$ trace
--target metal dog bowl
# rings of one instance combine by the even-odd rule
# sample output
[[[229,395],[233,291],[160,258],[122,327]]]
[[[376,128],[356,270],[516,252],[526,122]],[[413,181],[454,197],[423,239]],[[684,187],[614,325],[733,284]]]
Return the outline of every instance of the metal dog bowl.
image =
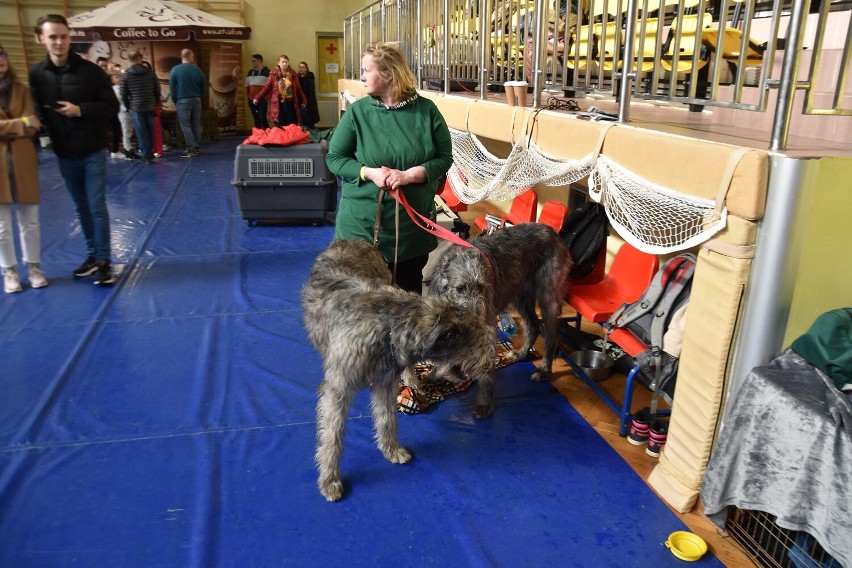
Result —
[[[597,382],[602,381],[610,377],[615,361],[607,354],[599,351],[587,350],[580,350],[572,353],[570,357],[590,378]]]

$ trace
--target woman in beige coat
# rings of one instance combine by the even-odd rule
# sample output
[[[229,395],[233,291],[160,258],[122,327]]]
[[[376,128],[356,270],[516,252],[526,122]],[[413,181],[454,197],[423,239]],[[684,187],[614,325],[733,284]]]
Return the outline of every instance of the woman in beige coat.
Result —
[[[40,267],[40,244],[38,156],[33,140],[41,124],[33,109],[33,105],[29,90],[18,79],[5,50],[0,44],[0,265],[4,279],[4,292],[13,293],[22,291],[18,273],[13,231],[13,205],[17,215],[23,260],[28,265],[29,283],[34,288],[43,288],[48,283]]]

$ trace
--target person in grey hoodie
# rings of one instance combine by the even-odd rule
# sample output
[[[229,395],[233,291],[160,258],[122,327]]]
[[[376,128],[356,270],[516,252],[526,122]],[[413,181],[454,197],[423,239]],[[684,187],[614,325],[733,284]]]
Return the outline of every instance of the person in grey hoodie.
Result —
[[[161,94],[159,82],[156,75],[152,69],[144,63],[143,53],[137,51],[130,55],[131,67],[122,76],[120,86],[121,100],[131,115],[136,133],[139,150],[146,164],[152,164],[154,159],[153,144],[155,109]]]

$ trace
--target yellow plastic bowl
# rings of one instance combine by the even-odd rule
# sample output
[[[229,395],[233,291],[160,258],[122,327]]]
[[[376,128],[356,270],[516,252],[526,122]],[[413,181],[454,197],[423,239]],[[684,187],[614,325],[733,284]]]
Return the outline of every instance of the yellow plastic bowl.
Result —
[[[670,534],[665,544],[677,558],[687,561],[698,561],[708,550],[707,543],[699,536],[690,532],[684,531],[677,531]]]

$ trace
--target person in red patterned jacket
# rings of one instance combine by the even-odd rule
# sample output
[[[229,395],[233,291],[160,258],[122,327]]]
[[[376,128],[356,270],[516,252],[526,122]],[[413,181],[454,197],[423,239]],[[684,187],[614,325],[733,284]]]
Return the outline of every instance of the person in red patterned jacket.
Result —
[[[278,65],[272,69],[264,86],[255,96],[252,100],[252,105],[258,105],[260,101],[271,94],[269,101],[269,121],[277,126],[285,126],[291,124],[300,124],[300,109],[307,106],[307,99],[300,85],[297,72],[290,67],[288,55],[280,55],[278,59]]]

